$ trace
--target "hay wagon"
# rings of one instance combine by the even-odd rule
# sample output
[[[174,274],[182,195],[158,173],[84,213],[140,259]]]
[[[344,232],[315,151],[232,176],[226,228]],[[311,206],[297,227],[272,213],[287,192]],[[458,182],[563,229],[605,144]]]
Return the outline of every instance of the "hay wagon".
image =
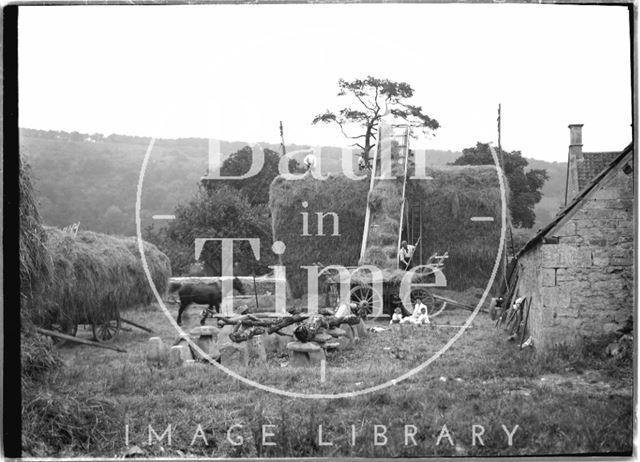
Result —
[[[412,287],[403,301],[400,292],[401,282],[407,271],[402,270],[381,270],[381,280],[377,280],[370,272],[358,267],[347,267],[350,277],[349,299],[359,306],[363,306],[371,315],[374,306],[382,303],[382,314],[391,316],[396,308],[400,307],[408,315],[406,306],[412,306],[418,298],[427,306],[429,316],[437,316],[446,308],[447,302],[433,291],[434,287]],[[444,267],[444,262],[448,257],[448,253],[442,254],[434,253],[427,262],[415,271],[411,281],[412,285],[423,284],[437,285],[437,274]],[[339,296],[340,280],[339,274],[333,274],[325,278],[325,301],[328,306],[333,305]],[[375,286],[382,287],[382,294]]]
[[[101,319],[91,319],[88,317],[83,317],[74,319],[68,318],[51,323],[50,328],[55,331],[72,336],[76,336],[79,324],[91,327],[94,340],[101,343],[105,343],[112,342],[117,336],[121,330],[122,320],[118,311],[116,312],[108,316],[102,316]]]

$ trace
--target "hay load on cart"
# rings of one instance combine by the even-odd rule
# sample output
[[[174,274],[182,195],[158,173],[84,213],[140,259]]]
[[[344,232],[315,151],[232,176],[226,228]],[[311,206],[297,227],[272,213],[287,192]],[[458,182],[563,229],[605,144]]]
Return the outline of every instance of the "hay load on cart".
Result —
[[[53,280],[42,301],[43,305],[38,323],[45,328],[56,330],[69,335],[75,335],[79,324],[90,325],[95,339],[100,342],[108,342],[115,338],[121,327],[121,311],[138,305],[152,303],[155,298],[144,272],[136,239],[132,237],[119,237],[87,231],[79,231],[76,235],[51,227],[46,227],[47,245],[53,265]],[[164,293],[171,273],[169,258],[153,245],[144,242],[145,256],[155,285],[159,293]]]

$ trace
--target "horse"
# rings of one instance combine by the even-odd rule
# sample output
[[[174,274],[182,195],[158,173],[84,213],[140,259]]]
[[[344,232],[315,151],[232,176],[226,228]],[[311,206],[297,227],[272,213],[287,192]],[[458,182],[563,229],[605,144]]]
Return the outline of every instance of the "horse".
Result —
[[[220,312],[220,304],[223,297],[219,283],[207,284],[194,284],[188,283],[184,284],[173,282],[170,284],[168,294],[171,295],[177,291],[180,301],[180,306],[176,321],[178,325],[182,325],[182,315],[185,309],[194,303],[208,305],[208,310],[204,312],[200,324],[204,326],[207,315],[207,311],[212,311],[214,307],[216,312]],[[233,288],[243,295],[245,294],[245,290],[241,281],[236,277],[233,278]]]

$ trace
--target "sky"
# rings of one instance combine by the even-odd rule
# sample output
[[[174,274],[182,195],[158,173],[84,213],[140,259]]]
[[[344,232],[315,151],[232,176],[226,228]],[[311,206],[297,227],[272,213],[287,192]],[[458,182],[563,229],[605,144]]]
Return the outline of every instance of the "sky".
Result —
[[[628,11],[622,6],[499,4],[335,4],[123,6],[24,6],[19,10],[19,126],[29,128],[160,137],[199,137],[238,141],[279,143],[279,121],[283,121],[286,143],[343,146],[348,144],[336,125],[310,124],[315,114],[343,107],[337,93],[337,80],[372,76],[410,83],[415,91],[411,100],[442,125],[432,136],[419,138],[414,147],[457,151],[483,141],[497,143],[497,107],[502,104],[502,145],[505,150],[520,150],[524,156],[550,161],[566,161],[570,123],[583,123],[584,151],[620,150],[632,140],[631,88]]]

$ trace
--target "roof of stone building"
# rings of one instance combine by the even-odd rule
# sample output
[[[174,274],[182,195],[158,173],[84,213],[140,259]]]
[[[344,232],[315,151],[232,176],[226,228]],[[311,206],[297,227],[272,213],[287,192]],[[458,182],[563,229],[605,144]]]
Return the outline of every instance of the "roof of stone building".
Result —
[[[598,174],[608,167],[610,163],[621,153],[613,151],[614,152],[585,152],[582,154],[584,159],[582,162],[578,162],[577,166],[578,174],[578,186],[579,190],[583,190]]]
[[[586,184],[584,188],[580,186],[580,191],[577,196],[558,213],[551,222],[544,227],[532,238],[523,246],[516,256],[518,258],[529,250],[535,247],[547,234],[551,230],[566,216],[575,208],[579,206],[590,192],[601,183],[607,174],[622,164],[624,159],[633,152],[633,143],[630,143],[627,147],[620,152],[606,153],[584,153],[585,155],[592,154],[615,154],[615,156]]]

